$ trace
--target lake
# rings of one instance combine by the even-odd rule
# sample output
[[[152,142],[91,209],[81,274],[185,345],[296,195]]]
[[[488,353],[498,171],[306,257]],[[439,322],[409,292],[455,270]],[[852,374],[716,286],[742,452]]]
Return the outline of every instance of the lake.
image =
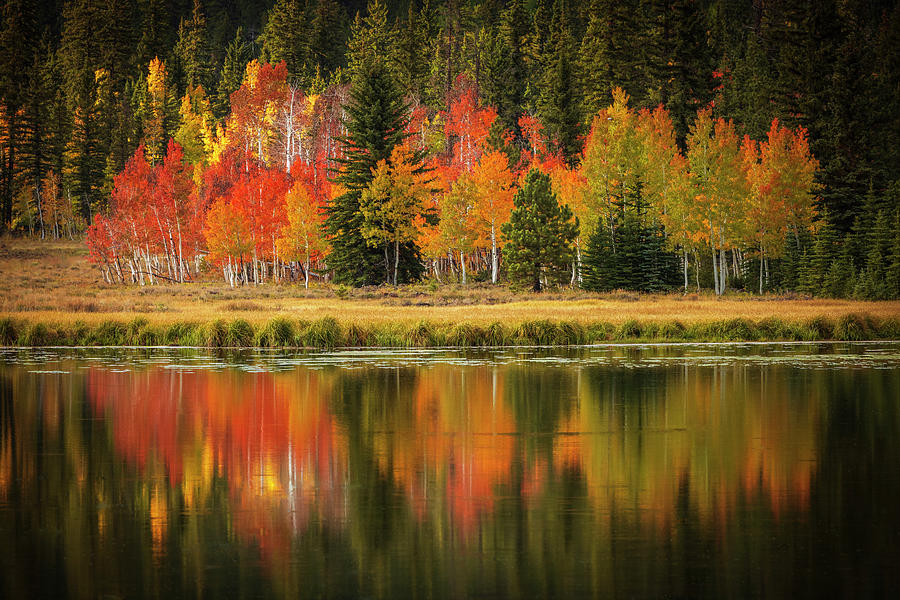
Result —
[[[642,345],[547,349],[348,351],[326,353],[232,352],[168,349],[0,349],[0,597],[190,597],[547,598],[897,597],[900,592],[900,343],[818,344]]]

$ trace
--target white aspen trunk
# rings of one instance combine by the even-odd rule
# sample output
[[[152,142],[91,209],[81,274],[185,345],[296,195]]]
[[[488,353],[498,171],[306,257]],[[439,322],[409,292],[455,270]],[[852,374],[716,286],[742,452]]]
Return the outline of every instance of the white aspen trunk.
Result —
[[[682,256],[683,264],[684,288],[684,295],[687,294],[689,282],[688,277],[688,253],[686,248],[683,248],[683,258]]]
[[[719,274],[717,268],[717,252],[715,247],[713,245],[712,252],[712,262],[714,281],[714,290],[716,295],[719,295]]]
[[[759,267],[760,271],[759,276],[759,294],[762,295],[763,293],[763,282],[764,260],[764,252],[763,247],[764,246],[760,245],[760,263]]]
[[[460,256],[461,278],[461,283],[465,286],[467,283],[467,277],[466,270],[465,255],[463,251],[460,251]]]
[[[719,252],[720,268],[719,274],[720,286],[720,290],[719,295],[723,295],[726,287],[726,281],[728,274],[728,268],[725,249],[720,248]]]
[[[699,257],[696,249],[693,253],[695,258],[695,277],[697,293],[699,294],[701,290],[699,277],[700,263]]]
[[[491,272],[492,285],[497,283],[499,267],[499,258],[497,245],[495,225],[492,222],[491,229],[491,265],[492,273]]]
[[[394,248],[395,252],[394,255],[393,278],[393,285],[397,285],[398,276],[399,254],[399,238],[395,238],[395,243]]]
[[[310,260],[310,256],[308,252],[307,252],[305,261],[304,266],[304,283],[305,289],[309,289],[309,276]]]
[[[184,275],[183,243],[181,230],[180,226],[180,222],[176,221],[178,236],[178,250],[179,272],[179,280],[182,284],[185,280]]]
[[[40,227],[40,237],[42,240],[45,239],[45,228],[43,212],[42,200],[40,191],[39,186],[35,186],[35,191],[36,201],[38,212]]]
[[[144,256],[147,268],[148,276],[151,285],[155,285],[155,281],[149,248],[149,245],[145,250],[145,254]]]
[[[452,250],[448,251],[448,259],[447,257],[448,265],[448,269],[451,275],[455,278],[456,276],[456,272]]]
[[[279,283],[279,275],[277,266],[278,262],[277,246],[273,237],[272,245],[273,251],[273,283]]]

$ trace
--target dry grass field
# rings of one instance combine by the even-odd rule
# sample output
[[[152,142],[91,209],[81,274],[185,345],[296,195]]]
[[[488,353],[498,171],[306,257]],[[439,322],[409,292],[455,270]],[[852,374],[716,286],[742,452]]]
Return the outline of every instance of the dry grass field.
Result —
[[[88,262],[86,246],[76,241],[44,242],[7,238],[0,240],[0,317],[62,325],[78,321],[89,325],[110,321],[128,321],[140,316],[151,324],[162,325],[179,322],[243,319],[256,326],[277,317],[309,321],[331,316],[342,323],[375,326],[391,323],[406,324],[424,321],[450,326],[463,322],[481,326],[496,322],[511,325],[531,320],[567,321],[587,325],[600,322],[616,325],[629,321],[644,323],[678,321],[684,325],[737,318],[759,321],[772,317],[792,323],[822,317],[834,320],[854,313],[880,319],[900,318],[900,302],[871,302],[730,295],[720,298],[705,294],[640,296],[629,293],[595,294],[566,290],[541,294],[515,293],[506,288],[480,284],[465,286],[428,283],[396,288],[382,287],[351,290],[323,284],[307,290],[300,284],[263,285],[232,288],[210,273],[207,280],[189,284],[156,286],[112,285],[104,283],[97,268]]]

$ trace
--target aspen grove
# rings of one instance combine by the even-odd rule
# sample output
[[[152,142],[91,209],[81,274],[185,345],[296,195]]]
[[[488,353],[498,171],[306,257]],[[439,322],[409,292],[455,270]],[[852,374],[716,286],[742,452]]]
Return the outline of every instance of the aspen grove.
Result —
[[[662,231],[665,252],[678,254],[687,290],[689,265],[697,269],[702,255],[716,258],[707,262],[716,292],[722,294],[728,276],[737,274],[748,256],[759,259],[759,291],[765,287],[767,259],[780,256],[786,245],[808,233],[813,223],[815,166],[803,128],[788,129],[774,119],[766,140],[738,139],[734,124],[701,108],[689,130],[685,151],[678,147],[672,120],[665,107],[633,111],[623,90],[615,90],[612,103],[594,117],[581,154],[569,162],[547,142],[542,122],[530,114],[519,118],[520,145],[511,130],[498,130],[498,112],[481,101],[473,81],[460,75],[451,90],[445,111],[421,105],[407,108],[405,140],[391,159],[414,151],[426,157],[424,175],[415,175],[401,162],[379,164],[362,206],[366,244],[385,244],[388,264],[399,257],[389,246],[413,241],[429,273],[439,281],[467,282],[474,276],[496,283],[501,280],[505,224],[510,220],[515,192],[532,168],[548,174],[560,203],[569,206],[580,223],[570,281],[585,285],[584,272],[601,260],[583,261],[589,236],[600,227],[614,236],[637,197],[644,207],[639,220]],[[108,282],[147,284],[194,281],[202,270],[216,269],[230,285],[329,279],[328,238],[323,227],[326,207],[342,187],[334,181],[343,157],[348,86],[331,86],[314,95],[290,84],[285,62],[274,65],[249,61],[240,87],[231,96],[231,112],[221,121],[214,120],[202,87],[192,87],[180,102],[173,137],[164,140],[165,127],[146,131],[144,142],[114,179],[108,214],[97,214],[87,233],[90,255]],[[147,110],[165,121],[166,65],[154,60],[149,69]],[[387,265],[385,282],[396,283],[396,263]],[[638,256],[632,268],[643,269]]]

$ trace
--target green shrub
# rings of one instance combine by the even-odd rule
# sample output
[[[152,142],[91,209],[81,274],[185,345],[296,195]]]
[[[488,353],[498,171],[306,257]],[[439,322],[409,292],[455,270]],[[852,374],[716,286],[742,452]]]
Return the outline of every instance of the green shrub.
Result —
[[[104,321],[91,332],[90,339],[90,345],[103,346],[120,346],[128,343],[128,332],[126,327],[123,323],[116,321]]]
[[[811,319],[804,324],[809,329],[815,332],[816,338],[818,340],[824,340],[831,339],[834,334],[835,324],[827,318],[823,316],[818,316]]]
[[[535,321],[525,321],[520,324],[516,331],[515,336],[517,343],[528,345],[550,345],[557,343],[557,339],[560,337],[557,325],[549,320],[537,320]]]
[[[622,340],[628,340],[639,339],[642,334],[642,328],[640,323],[632,319],[624,322],[615,332],[615,339]]]
[[[753,323],[743,318],[734,318],[720,322],[717,329],[718,339],[726,341],[753,341],[758,339],[758,331]]]
[[[13,319],[7,317],[0,319],[0,346],[10,346],[15,345],[18,339],[17,326]]]
[[[29,325],[23,330],[18,341],[19,345],[26,346],[45,346],[50,344],[51,340],[51,334],[48,327],[44,323],[38,322]]]
[[[888,318],[881,321],[879,328],[878,327],[880,339],[895,340],[900,340],[900,320],[892,318]]]
[[[833,336],[835,340],[850,341],[858,341],[868,339],[868,329],[866,321],[860,316],[853,314],[849,314],[840,317],[834,326]]]
[[[685,327],[680,321],[667,321],[659,326],[657,335],[660,339],[673,340],[681,339],[684,337]]]
[[[404,336],[405,345],[411,347],[426,347],[435,346],[436,331],[433,324],[425,320],[421,320],[411,326],[405,331]]]
[[[225,346],[243,348],[252,346],[254,337],[254,331],[252,325],[244,319],[236,319],[229,324],[225,339]]]
[[[329,316],[317,320],[312,322],[307,329],[304,335],[304,345],[309,347],[331,349],[339,345],[341,341],[341,331],[340,326],[336,319]]]
[[[504,327],[500,322],[494,321],[484,330],[485,345],[492,346],[501,346],[508,345],[507,333]]]
[[[447,345],[458,347],[473,347],[486,345],[486,338],[485,331],[479,327],[468,323],[460,323],[455,325],[447,337]]]
[[[368,329],[355,323],[351,323],[347,328],[345,339],[346,341],[346,345],[352,347],[365,347],[369,345],[372,337],[371,331]]]
[[[290,346],[295,344],[295,332],[294,327],[290,320],[283,317],[276,317],[267,322],[257,333],[255,341],[256,345],[262,347],[283,347]]]
[[[168,326],[163,333],[162,338],[163,345],[174,346],[206,346],[211,345],[206,343],[206,338],[201,336],[206,328],[200,328],[195,323],[185,322],[177,322]]]
[[[403,334],[395,324],[385,323],[375,328],[370,339],[371,343],[377,347],[393,348],[406,347],[406,342]]]
[[[558,324],[557,329],[557,337],[556,342],[560,344],[569,345],[576,345],[583,344],[585,339],[585,331],[583,325],[577,322],[571,321],[563,321]]]
[[[602,343],[610,341],[613,339],[616,333],[617,329],[613,324],[606,322],[597,322],[588,325],[585,333],[586,343]]]

